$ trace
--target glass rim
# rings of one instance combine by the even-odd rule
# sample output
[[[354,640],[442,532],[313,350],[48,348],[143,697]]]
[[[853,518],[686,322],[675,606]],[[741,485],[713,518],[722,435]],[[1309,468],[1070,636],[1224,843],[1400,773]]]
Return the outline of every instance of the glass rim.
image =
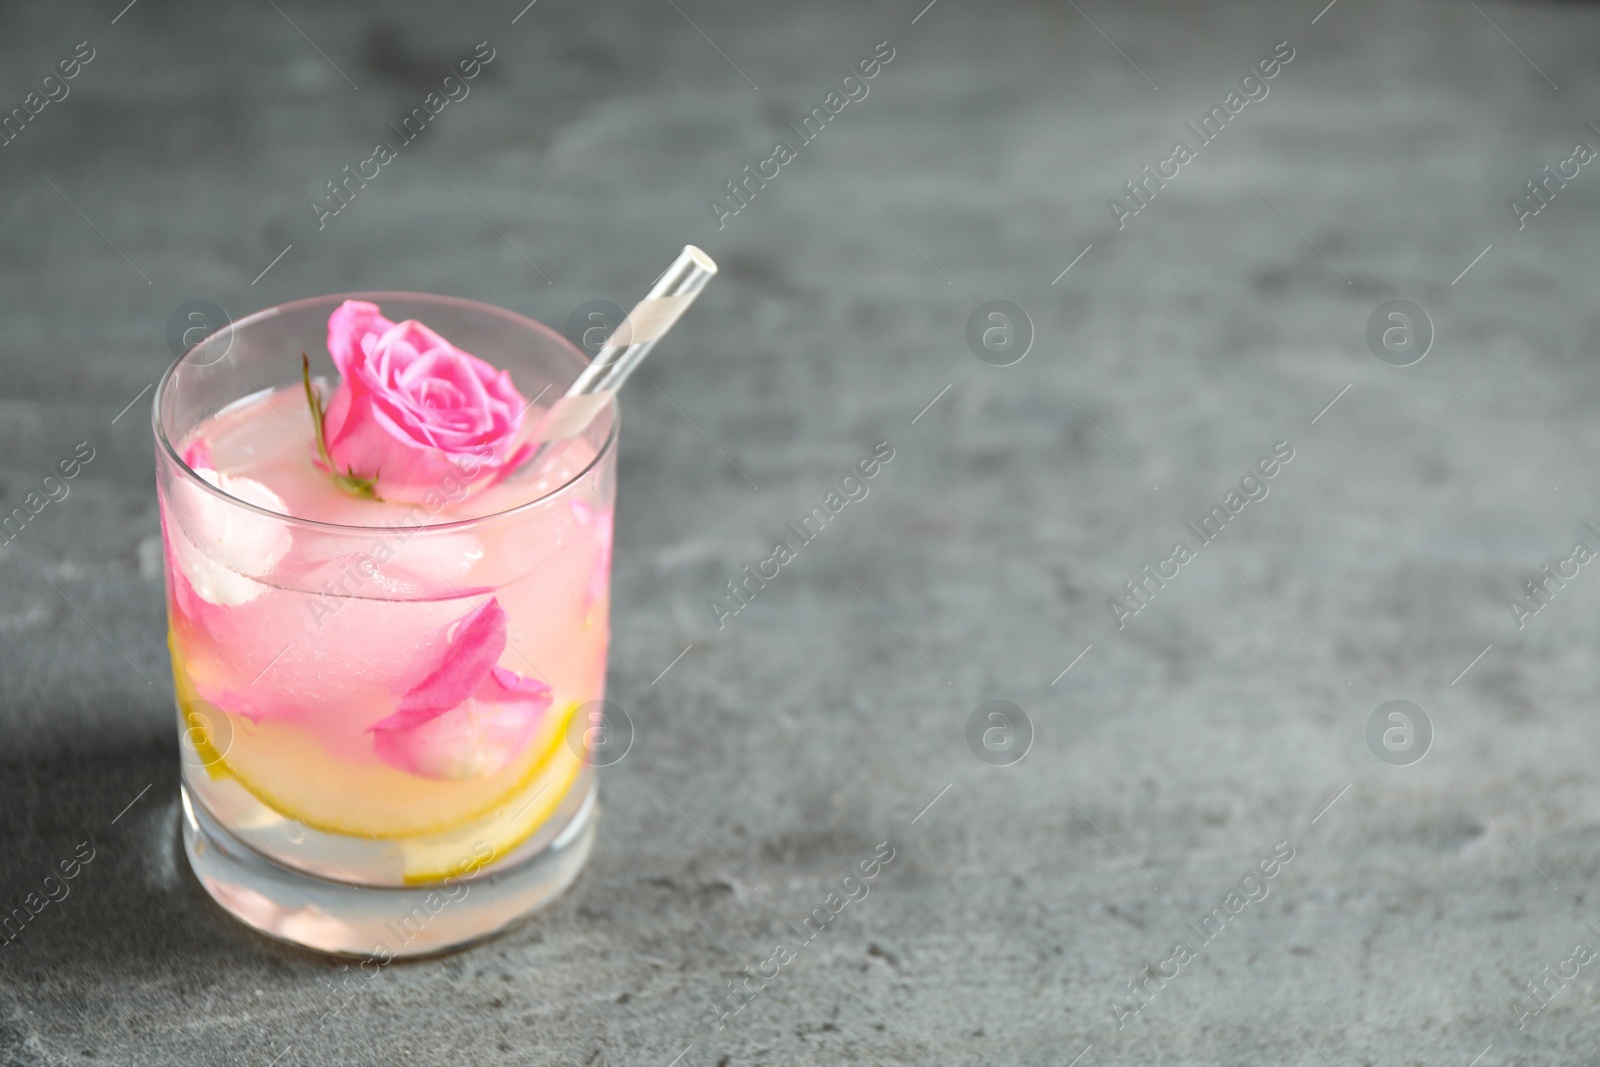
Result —
[[[279,521],[336,532],[365,534],[392,531],[395,527],[335,523],[277,512],[235,497],[200,477],[179,454],[161,422],[161,403],[171,380],[193,351],[224,333],[271,318],[284,311],[332,301],[363,299],[376,303],[382,298],[465,305],[475,312],[495,316],[529,329],[573,353],[583,365],[590,361],[570,340],[544,323],[496,305],[443,294],[383,290],[320,295],[268,306],[235,320],[190,346],[168,366],[157,382],[152,401],[151,419],[158,450],[189,482],[229,504]],[[420,523],[402,527],[418,531],[462,529],[513,516],[555,498],[586,478],[612,452],[620,431],[620,411],[614,395],[605,404],[610,423],[608,433],[590,461],[560,485],[536,497],[500,511],[481,516],[438,523]]]

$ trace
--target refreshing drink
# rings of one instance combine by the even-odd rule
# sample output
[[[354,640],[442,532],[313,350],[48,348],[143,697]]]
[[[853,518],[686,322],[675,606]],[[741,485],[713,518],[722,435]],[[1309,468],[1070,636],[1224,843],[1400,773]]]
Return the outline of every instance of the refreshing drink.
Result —
[[[211,337],[173,366],[157,399],[158,454],[171,648],[181,741],[186,847],[203,885],[230,912],[271,935],[327,951],[388,957],[430,952],[486,936],[550,899],[576,876],[591,844],[595,808],[591,748],[605,684],[614,472],[614,410],[530,464],[532,432],[547,404],[582,368],[582,357],[555,334],[507,312],[443,298],[383,294],[361,302],[329,297],[271,310]],[[316,376],[302,351],[335,367]]]

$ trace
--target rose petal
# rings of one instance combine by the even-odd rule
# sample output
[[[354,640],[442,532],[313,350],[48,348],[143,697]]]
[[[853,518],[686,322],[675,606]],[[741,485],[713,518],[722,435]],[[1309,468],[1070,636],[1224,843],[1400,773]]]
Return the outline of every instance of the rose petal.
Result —
[[[199,438],[189,445],[183,455],[183,462],[195,471],[201,468],[214,468],[209,443],[203,438]]]
[[[551,700],[551,687],[542,681],[526,677],[496,665],[475,693],[478,700],[502,703],[517,700],[534,700],[548,706]]]
[[[371,341],[391,329],[394,325],[382,316],[378,305],[361,301],[347,300],[330,315],[328,327],[328,347],[330,355],[342,375],[347,375],[350,366],[367,355]]]
[[[506,767],[526,746],[537,730],[550,701],[547,696],[543,702],[530,698],[507,702],[488,702],[476,697],[429,721],[410,728],[378,731],[374,734],[374,750],[380,759],[398,769],[430,779],[459,780],[490,775]]]
[[[457,622],[439,667],[403,697],[396,712],[370,728],[376,755],[388,765],[428,778],[456,780],[492,774],[507,765],[528,743],[552,702],[550,686],[494,664],[505,645],[505,613],[493,598]]]
[[[409,347],[418,353],[440,350],[452,352],[460,352],[455,347],[433,330],[416,320],[405,320],[392,326],[381,339],[380,344],[401,344]]]
[[[506,644],[506,614],[496,598],[491,598],[458,622],[439,666],[405,695],[398,704],[397,711],[369,728],[378,731],[413,728],[434,719],[460,704],[475,692],[490,673]]]

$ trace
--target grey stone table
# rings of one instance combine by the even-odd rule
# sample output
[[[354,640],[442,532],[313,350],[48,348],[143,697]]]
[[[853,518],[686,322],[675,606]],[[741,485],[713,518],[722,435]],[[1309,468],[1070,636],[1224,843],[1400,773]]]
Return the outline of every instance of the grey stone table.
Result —
[[[0,549],[0,910],[19,908],[65,860],[77,875],[0,949],[0,1063],[389,1064],[1400,1064],[1491,1067],[1596,1061],[1600,835],[1596,701],[1600,534],[1594,281],[1600,177],[1574,145],[1600,146],[1599,11],[1583,4],[1407,0],[1190,5],[884,0],[758,6],[721,0],[336,5],[98,0],[0,11],[0,115],[20,106],[0,153],[0,488],[8,515],[81,445],[92,457]],[[561,324],[585,300],[631,301],[686,240],[705,246],[724,273],[626,396],[609,691],[636,725],[635,748],[603,776],[603,832],[586,874],[554,907],[508,936],[447,959],[385,967],[372,981],[254,936],[210,905],[176,848],[176,769],[147,406],[175,308],[202,299],[236,314],[323,291],[399,289],[461,293]],[[894,459],[736,615],[725,592],[882,441]],[[412,142],[395,129],[481,41],[494,57]],[[398,153],[335,212],[326,188],[381,141]],[[829,896],[879,847],[893,855],[855,901]],[[806,941],[795,931],[819,907],[831,921]]]

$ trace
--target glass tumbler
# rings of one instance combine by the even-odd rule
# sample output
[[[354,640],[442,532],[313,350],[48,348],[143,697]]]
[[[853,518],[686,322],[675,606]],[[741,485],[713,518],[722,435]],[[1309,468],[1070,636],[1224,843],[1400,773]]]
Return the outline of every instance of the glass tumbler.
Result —
[[[376,302],[390,320],[417,319],[466,351],[508,372],[536,420],[587,362],[561,334],[507,310],[447,297],[400,292],[317,297],[266,309],[208,335],[170,366],[156,390],[153,413],[182,782],[182,834],[191,867],[210,896],[233,916],[266,935],[322,952],[386,960],[438,952],[482,939],[531,914],[574,881],[589,854],[597,818],[595,749],[605,684],[617,423],[614,404],[525,478],[513,506],[461,518],[464,481],[447,477],[418,503],[363,502],[360,525],[279,512],[227,474],[225,461],[195,462],[197,441],[207,457],[242,456],[305,438],[306,464],[284,478],[318,477],[310,458],[316,431],[302,383],[301,352],[326,376],[328,316],[348,298]],[[457,707],[417,725],[396,714],[410,695],[444,677],[476,687]]]

